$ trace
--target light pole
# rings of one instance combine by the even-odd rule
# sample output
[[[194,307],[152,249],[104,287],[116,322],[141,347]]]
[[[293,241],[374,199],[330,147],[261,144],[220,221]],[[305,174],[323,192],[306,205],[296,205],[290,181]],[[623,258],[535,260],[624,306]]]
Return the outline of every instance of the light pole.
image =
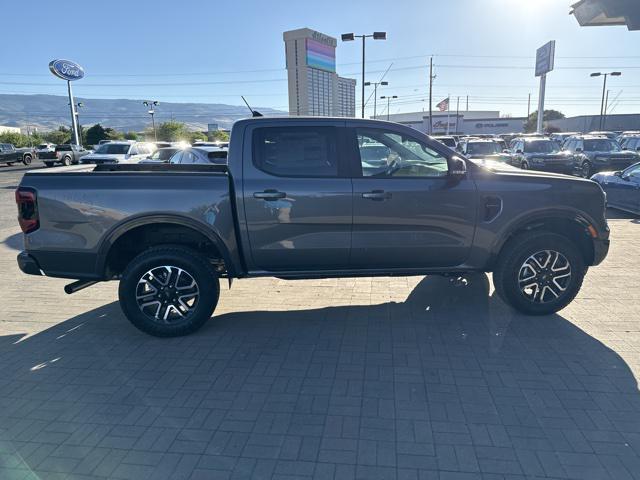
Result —
[[[365,104],[364,106],[365,98],[365,42],[366,38],[372,38],[375,40],[386,40],[386,32],[375,32],[370,35],[355,35],[354,33],[350,33],[342,34],[341,37],[342,41],[353,41],[357,38],[362,38],[362,84],[361,91],[362,113],[362,118],[366,117],[365,116]]]
[[[590,74],[591,77],[597,77],[602,76],[604,77],[603,86],[601,105],[600,116],[599,126],[599,130],[603,130],[604,107],[606,90],[607,78],[609,76],[621,76],[623,72],[613,72],[605,73],[599,72],[595,72]]]
[[[154,108],[155,106],[159,105],[159,101],[148,100],[147,101],[143,101],[143,105],[149,107],[148,113],[151,115],[154,137],[154,138],[157,143],[157,135],[154,118],[155,111]]]
[[[388,82],[386,81],[383,81],[379,82],[365,82],[364,85],[367,86],[374,85],[374,116],[373,114],[374,119],[375,119],[377,111],[377,89],[378,85],[384,86],[388,86]]]
[[[78,102],[75,106],[76,106],[75,112],[76,118],[76,127],[78,130],[78,134],[76,138],[77,138],[79,142],[78,146],[81,147],[82,145],[82,132],[80,123],[79,118],[79,108],[84,107],[84,105],[82,102]]]
[[[399,97],[396,95],[392,95],[394,96],[381,96],[380,99],[387,99],[387,121],[389,121],[389,115],[390,103],[391,99],[396,99]]]

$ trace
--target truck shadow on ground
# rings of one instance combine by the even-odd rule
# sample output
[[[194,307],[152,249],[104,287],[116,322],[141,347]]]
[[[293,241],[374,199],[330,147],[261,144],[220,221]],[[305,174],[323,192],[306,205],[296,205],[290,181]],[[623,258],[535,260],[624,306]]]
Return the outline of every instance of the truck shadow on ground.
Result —
[[[532,318],[516,314],[492,295],[486,275],[472,275],[458,283],[439,277],[425,277],[402,303],[388,302],[367,306],[347,306],[302,310],[236,312],[217,315],[194,336],[161,340],[140,333],[127,323],[116,302],[87,312],[31,337],[11,336],[0,337],[0,450],[5,452],[0,476],[28,470],[45,478],[51,472],[121,477],[123,469],[135,464],[139,478],[172,478],[183,458],[191,461],[182,467],[184,478],[205,468],[231,478],[269,478],[286,468],[285,460],[306,460],[300,471],[345,473],[345,478],[397,478],[403,474],[436,471],[525,475],[560,478],[634,478],[640,474],[640,397],[633,373],[618,354],[559,315]]]

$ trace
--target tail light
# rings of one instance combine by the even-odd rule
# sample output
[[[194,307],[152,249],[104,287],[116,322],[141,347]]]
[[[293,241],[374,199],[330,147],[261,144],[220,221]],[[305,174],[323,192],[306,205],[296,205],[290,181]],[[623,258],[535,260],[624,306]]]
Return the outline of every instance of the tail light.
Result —
[[[39,217],[37,205],[37,195],[35,190],[29,188],[19,187],[15,193],[16,202],[18,209],[18,221],[22,231],[26,234],[34,231],[39,228]]]

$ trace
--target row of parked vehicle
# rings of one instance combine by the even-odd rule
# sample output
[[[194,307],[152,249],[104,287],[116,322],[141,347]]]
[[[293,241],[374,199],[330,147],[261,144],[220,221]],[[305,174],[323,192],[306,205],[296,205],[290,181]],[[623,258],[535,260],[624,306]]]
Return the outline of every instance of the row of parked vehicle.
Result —
[[[28,166],[35,158],[39,159],[48,167],[59,165],[67,166],[81,164],[126,163],[189,163],[193,164],[226,163],[228,143],[224,142],[196,142],[192,145],[182,142],[149,142],[127,141],[102,141],[92,150],[73,144],[42,144],[34,148],[23,148],[19,149],[10,144],[0,144],[0,162],[9,165],[16,163],[22,163]]]
[[[443,143],[472,160],[486,163],[497,162],[525,170],[535,170],[579,176],[593,180],[600,184],[607,194],[608,206],[640,215],[640,132],[593,132],[586,134],[572,132],[547,136],[534,134],[517,136],[511,138],[491,137],[436,137]]]

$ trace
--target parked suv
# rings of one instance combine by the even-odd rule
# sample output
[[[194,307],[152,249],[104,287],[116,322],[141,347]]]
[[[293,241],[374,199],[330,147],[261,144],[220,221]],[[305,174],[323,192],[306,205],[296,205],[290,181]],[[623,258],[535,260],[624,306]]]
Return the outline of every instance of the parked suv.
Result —
[[[154,144],[144,142],[124,141],[111,141],[97,146],[94,153],[84,156],[81,161],[84,164],[92,163],[94,164],[127,162],[128,163],[136,163],[148,157],[157,149]]]
[[[474,138],[465,138],[467,139],[462,139],[458,145],[457,150],[468,158],[482,160],[491,160],[505,163],[509,163],[511,155],[503,151],[502,145],[498,142],[492,139]]]
[[[574,169],[572,157],[567,154],[561,152],[560,147],[557,142],[549,138],[519,138],[514,142],[511,164],[522,169],[528,169],[568,174],[572,174]]]
[[[603,171],[618,171],[626,169],[629,166],[638,161],[639,157],[636,152],[627,151],[623,151],[618,142],[603,136],[585,135],[571,137],[565,141],[563,152],[572,159],[575,172],[586,178],[590,178],[593,174]]]

